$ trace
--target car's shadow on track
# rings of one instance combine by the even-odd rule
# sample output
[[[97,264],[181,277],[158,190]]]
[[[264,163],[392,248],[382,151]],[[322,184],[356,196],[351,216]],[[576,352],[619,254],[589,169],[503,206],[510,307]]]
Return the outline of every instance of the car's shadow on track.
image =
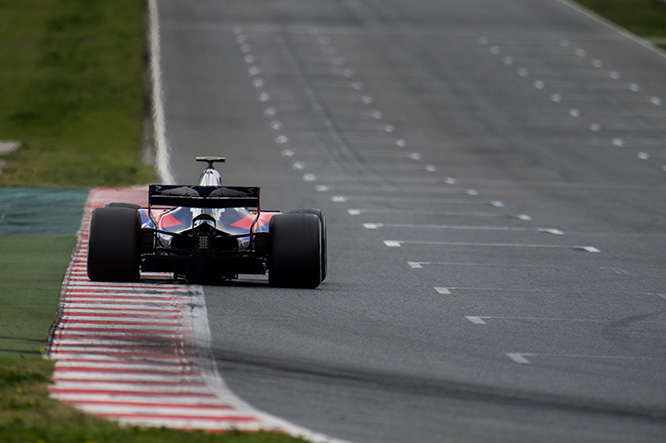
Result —
[[[237,279],[206,282],[193,282],[183,279],[178,279],[168,275],[151,275],[147,276],[144,274],[140,280],[139,284],[154,285],[194,286],[199,286],[211,288],[262,288],[276,290],[303,291],[315,291],[330,290],[337,286],[332,282],[322,283],[320,287],[313,289],[309,288],[292,288],[275,286],[271,286],[266,276],[242,275]]]
[[[155,285],[161,285],[192,286],[197,285],[215,287],[271,287],[266,278],[253,278],[251,276],[248,278],[242,278],[238,280],[226,280],[206,282],[193,282],[183,279],[177,279],[168,277],[160,278],[150,278],[142,277],[139,282],[140,284]]]

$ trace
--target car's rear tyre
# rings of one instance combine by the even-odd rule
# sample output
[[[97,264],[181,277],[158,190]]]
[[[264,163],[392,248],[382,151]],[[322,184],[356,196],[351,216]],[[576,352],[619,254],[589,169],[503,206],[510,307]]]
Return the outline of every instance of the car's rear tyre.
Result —
[[[300,288],[316,288],[322,282],[321,273],[321,224],[319,219],[315,214],[301,213],[286,213],[274,216],[271,220],[269,227],[271,248],[269,262],[269,284],[274,286]]]
[[[326,221],[322,210],[317,208],[311,208],[313,209],[308,209],[290,210],[289,213],[300,213],[311,214],[316,215],[319,219],[321,227],[321,237],[320,241],[321,249],[321,281],[323,282],[326,278],[328,269],[327,268],[327,234]]]
[[[87,269],[89,278],[94,281],[133,282],[138,281],[140,276],[140,218],[138,213],[135,209],[124,207],[106,207],[94,209],[91,218],[89,236]]]
[[[106,207],[114,207],[127,208],[137,210],[141,209],[141,206],[135,204],[120,202],[111,202],[106,205]]]

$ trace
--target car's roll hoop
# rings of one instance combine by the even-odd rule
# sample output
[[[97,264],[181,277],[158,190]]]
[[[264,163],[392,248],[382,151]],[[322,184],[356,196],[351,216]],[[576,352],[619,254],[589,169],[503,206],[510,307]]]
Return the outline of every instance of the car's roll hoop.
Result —
[[[213,156],[198,156],[197,158],[196,156],[196,161],[204,162],[208,163],[208,168],[213,169],[214,169],[214,163],[223,163],[226,161],[225,157]]]
[[[221,185],[222,180],[219,172],[214,168],[214,163],[225,163],[225,157],[213,156],[200,156],[196,157],[196,161],[204,162],[209,163],[207,167],[202,173],[199,180],[199,184],[202,186],[217,186]]]

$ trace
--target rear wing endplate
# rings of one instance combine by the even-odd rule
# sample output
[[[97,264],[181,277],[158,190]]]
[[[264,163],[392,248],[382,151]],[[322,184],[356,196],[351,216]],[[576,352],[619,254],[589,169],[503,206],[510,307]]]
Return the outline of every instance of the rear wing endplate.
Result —
[[[229,208],[238,207],[259,208],[260,194],[260,187],[243,187],[209,186],[169,185],[149,185],[149,206],[157,205],[160,206],[175,206],[205,208]]]

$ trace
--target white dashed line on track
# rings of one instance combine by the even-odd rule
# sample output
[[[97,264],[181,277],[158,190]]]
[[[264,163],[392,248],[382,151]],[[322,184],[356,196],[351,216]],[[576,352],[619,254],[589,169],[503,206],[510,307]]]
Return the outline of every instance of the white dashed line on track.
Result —
[[[528,317],[517,317],[495,316],[465,316],[466,319],[475,324],[480,325],[487,325],[487,320],[498,320],[521,321],[530,321],[553,322],[589,322],[593,323],[606,322],[609,320],[601,319],[585,319],[563,318]]]
[[[554,235],[562,235],[566,234],[562,230],[553,228],[538,228],[522,227],[500,226],[459,225],[424,224],[411,224],[389,223],[363,223],[364,228],[372,230],[376,230],[384,227],[393,228],[424,229],[439,229],[462,230],[500,231],[509,232],[537,232],[546,233]]]
[[[370,208],[352,208],[347,210],[348,214],[351,215],[357,216],[365,214],[393,214],[422,215],[428,215],[450,217],[470,217],[493,218],[517,218],[521,220],[528,221],[532,219],[527,215],[523,214],[511,215],[513,214],[503,214],[495,212],[449,211],[415,210],[376,209]]]
[[[592,253],[600,253],[601,251],[595,247],[591,246],[580,246],[537,244],[500,243],[482,243],[460,242],[425,241],[397,240],[383,240],[384,244],[388,247],[396,248],[405,245],[441,246],[479,247],[502,248],[523,248],[546,249],[565,249],[581,251]]]
[[[638,356],[616,356],[610,355],[578,354],[557,354],[535,353],[506,353],[505,355],[515,363],[527,365],[531,364],[532,357],[556,359],[579,359],[602,360],[615,360],[638,361],[666,361],[666,358]]]

